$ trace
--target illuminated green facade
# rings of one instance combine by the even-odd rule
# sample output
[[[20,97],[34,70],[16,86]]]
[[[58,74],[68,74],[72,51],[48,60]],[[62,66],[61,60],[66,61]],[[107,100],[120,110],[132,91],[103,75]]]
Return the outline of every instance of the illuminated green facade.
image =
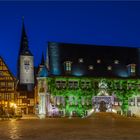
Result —
[[[92,98],[98,94],[99,92],[98,84],[103,80],[108,86],[107,91],[110,96],[114,95],[117,102],[121,102],[120,106],[119,104],[120,109],[116,111],[122,111],[125,115],[129,109],[130,98],[136,96],[140,94],[140,80],[136,79],[121,79],[97,78],[77,77],[63,77],[59,76],[61,77],[55,77],[51,78],[51,77],[46,78],[47,83],[48,87],[48,91],[51,95],[50,100],[52,104],[56,104],[54,105],[59,108],[59,112],[65,110],[65,116],[69,116],[71,112],[74,112],[75,117],[76,116],[82,116],[86,115],[86,111],[91,109],[94,108],[94,104],[92,100]],[[54,101],[53,97],[63,97],[64,99],[64,104],[60,101],[56,102]],[[115,107],[115,103],[112,107],[113,108]],[[72,97],[72,99],[69,98]]]

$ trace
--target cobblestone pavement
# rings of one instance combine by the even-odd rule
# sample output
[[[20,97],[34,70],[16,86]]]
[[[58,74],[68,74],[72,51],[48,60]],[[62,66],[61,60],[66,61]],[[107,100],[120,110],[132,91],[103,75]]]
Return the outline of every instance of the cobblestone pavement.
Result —
[[[93,115],[91,118],[84,119],[74,118],[75,119],[54,118],[50,118],[43,120],[18,120],[4,121],[0,121],[0,140],[140,140],[140,119],[135,118],[131,118],[121,117],[117,115],[101,113]]]

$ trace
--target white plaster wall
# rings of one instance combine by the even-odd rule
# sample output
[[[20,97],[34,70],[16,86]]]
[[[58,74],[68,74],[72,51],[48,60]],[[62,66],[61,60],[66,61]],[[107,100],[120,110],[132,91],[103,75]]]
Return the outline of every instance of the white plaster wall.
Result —
[[[39,100],[40,98],[39,103],[39,114],[44,114],[45,116],[46,112],[46,95],[43,93],[39,93]]]
[[[140,97],[140,96],[135,96],[131,98],[135,99],[134,100],[134,105],[133,106],[129,106],[129,110],[131,111],[131,114],[135,114],[136,116],[140,117],[140,106],[136,105],[138,104],[137,99],[138,98]]]
[[[47,109],[47,104],[49,104],[49,100],[48,102],[49,99],[46,99],[49,98],[49,94],[48,97],[47,96],[47,88],[46,77],[39,77],[37,78],[38,82],[37,87],[38,85],[38,90],[39,104],[39,114],[40,118],[45,118]],[[40,88],[43,88],[44,90],[40,92]]]
[[[22,84],[26,84],[31,83],[29,84],[34,84],[34,65],[33,60],[34,62],[33,57],[34,56],[25,56],[21,55],[20,58],[20,83]],[[24,63],[25,60],[29,60],[30,62],[29,69],[30,70],[26,71]]]
[[[136,115],[136,116],[140,117],[140,107],[134,106],[129,106],[129,110],[131,110],[131,113]]]

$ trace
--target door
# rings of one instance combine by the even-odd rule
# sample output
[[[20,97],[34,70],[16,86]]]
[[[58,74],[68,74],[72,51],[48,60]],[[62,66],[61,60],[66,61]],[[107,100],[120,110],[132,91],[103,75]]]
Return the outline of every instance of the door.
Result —
[[[101,101],[100,104],[99,108],[100,112],[106,112],[107,108],[106,106],[106,102],[105,101]]]

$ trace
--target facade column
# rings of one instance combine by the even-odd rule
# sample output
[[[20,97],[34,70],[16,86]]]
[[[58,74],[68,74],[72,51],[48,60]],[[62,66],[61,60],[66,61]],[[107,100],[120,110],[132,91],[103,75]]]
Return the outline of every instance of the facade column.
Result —
[[[135,107],[137,107],[137,96],[135,96]]]
[[[46,93],[39,93],[39,117],[40,119],[44,119],[46,116]]]
[[[50,109],[50,95],[47,91],[46,96],[46,113],[48,116]]]

